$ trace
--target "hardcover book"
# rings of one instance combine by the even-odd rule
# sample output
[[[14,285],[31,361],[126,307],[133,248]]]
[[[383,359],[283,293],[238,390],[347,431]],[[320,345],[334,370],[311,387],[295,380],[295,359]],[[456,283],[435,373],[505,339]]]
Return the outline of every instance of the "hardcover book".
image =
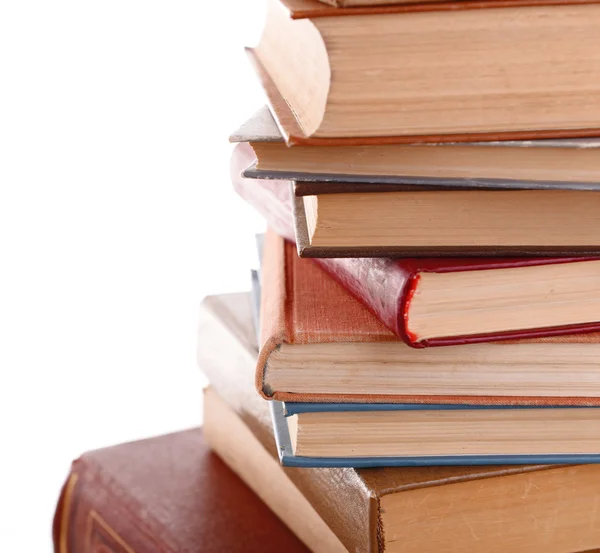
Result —
[[[580,137],[600,136],[600,82],[597,69],[600,58],[600,40],[595,23],[600,13],[600,5],[590,2],[531,1],[525,4],[504,1],[421,3],[340,10],[311,0],[271,0],[263,34],[256,48],[248,52],[264,88],[278,124],[288,144],[339,145]]]
[[[150,553],[285,552],[308,553],[308,549],[209,448],[201,429],[194,429],[86,453],[74,463],[58,502],[53,528],[54,553]]]
[[[392,5],[407,5],[407,7],[415,4],[419,5],[419,9],[454,9],[459,8],[461,4],[471,2],[472,4],[474,0],[380,0],[319,0],[325,4],[339,8],[353,8],[352,11],[357,11],[356,8],[364,8],[368,9],[375,6]],[[524,7],[539,4],[541,2],[534,0],[497,0],[494,5],[520,6]],[[427,6],[427,4],[439,4],[439,6]],[[578,2],[586,2],[590,0],[575,0]],[[493,2],[485,2],[489,5]],[[345,13],[341,9],[339,13]],[[542,4],[546,1],[542,0]]]
[[[323,529],[314,518],[315,512],[329,530],[341,543],[318,551],[369,553],[421,553],[426,550],[441,553],[505,553],[508,549],[516,553],[559,553],[591,551],[600,547],[600,539],[595,510],[600,482],[600,467],[593,465],[553,467],[536,465],[532,466],[416,467],[372,469],[283,467],[279,465],[268,406],[253,390],[254,361],[257,351],[252,325],[251,304],[248,293],[206,298],[201,310],[198,352],[199,367],[208,375],[212,388],[206,391],[205,426],[209,443],[244,480],[262,493],[262,498],[287,522],[286,517],[296,521],[311,520],[321,536]],[[292,504],[296,510],[289,516]]]
[[[363,467],[528,464],[600,463],[600,452],[597,437],[600,427],[600,408],[589,408],[548,406],[529,407],[461,405],[283,403],[272,400],[270,404],[280,460],[284,465],[303,467]]]
[[[296,233],[297,241],[316,257],[362,257],[385,256],[437,257],[576,256],[600,255],[600,195],[584,191],[551,191],[529,190],[514,191],[446,190],[400,190],[383,192],[352,190],[322,193],[308,193],[297,187],[294,200]]]
[[[600,330],[600,292],[598,274],[600,261],[596,258],[561,257],[557,258],[522,257],[518,258],[409,258],[315,259],[319,267],[362,303],[390,330],[409,345],[420,347],[485,342],[507,339],[569,335]],[[271,228],[289,241],[295,240],[292,191],[282,182],[241,178],[238,170],[251,154],[247,145],[241,144],[236,147],[232,161],[232,178],[235,189],[266,218]],[[305,282],[313,284],[311,291],[319,296],[322,290],[318,287],[329,283],[307,260],[297,260],[291,251],[289,256],[281,254],[275,272],[292,275],[292,269],[308,275]],[[301,237],[298,246],[301,255],[307,255]],[[282,241],[281,252],[295,249],[290,245],[284,246]],[[592,336],[580,340],[594,341]],[[285,289],[278,292],[285,295]]]
[[[415,3],[411,0],[321,0],[323,3],[340,8],[359,7],[364,7],[389,4],[410,4]],[[429,3],[442,2],[445,0],[420,0],[420,3],[424,4]],[[459,1],[468,1],[466,0],[456,0]]]
[[[263,106],[229,137],[233,143],[247,142],[252,147],[255,157],[249,157],[247,167],[243,167],[245,176],[251,178],[288,179],[296,182],[296,191],[303,195],[348,192],[389,192],[407,190],[442,190],[446,189],[485,190],[598,190],[600,186],[600,138],[587,138],[428,144],[395,144],[360,146],[322,146],[318,148],[307,146],[287,147],[268,107]]]

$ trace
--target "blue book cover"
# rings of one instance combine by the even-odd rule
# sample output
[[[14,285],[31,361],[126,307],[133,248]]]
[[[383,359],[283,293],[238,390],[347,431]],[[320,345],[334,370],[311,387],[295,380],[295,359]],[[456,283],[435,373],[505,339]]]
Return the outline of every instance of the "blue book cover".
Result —
[[[556,454],[534,455],[475,455],[441,456],[385,457],[310,457],[294,455],[286,417],[298,414],[312,412],[408,410],[448,410],[516,408],[524,408],[509,406],[430,405],[398,404],[287,403],[272,401],[270,406],[279,457],[282,465],[300,467],[346,467],[363,468],[367,467],[471,465],[534,464],[581,464],[600,463],[600,435],[598,442],[599,454]],[[532,406],[528,409],[560,409],[564,407],[538,407]]]

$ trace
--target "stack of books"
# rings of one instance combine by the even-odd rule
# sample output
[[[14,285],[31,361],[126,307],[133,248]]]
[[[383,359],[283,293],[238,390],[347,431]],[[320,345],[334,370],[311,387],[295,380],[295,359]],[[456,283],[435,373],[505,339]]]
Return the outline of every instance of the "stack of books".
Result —
[[[248,52],[269,102],[235,132],[231,174],[235,189],[267,219],[269,229],[260,246],[261,262],[252,293],[207,298],[202,307],[198,362],[212,383],[205,397],[205,425],[208,442],[312,550],[402,552],[584,551],[600,547],[595,505],[600,494],[600,342],[600,140],[600,49],[593,22],[600,16],[600,5],[590,2],[562,4],[524,1],[399,3],[385,6],[337,7],[307,0],[272,0],[260,45]]]
[[[211,383],[204,393],[204,428],[88,453],[75,463],[58,505],[53,533],[56,553],[98,552],[271,551],[333,553],[570,553],[600,551],[600,67],[600,2],[539,0],[271,0],[260,45],[248,52],[269,102],[234,133],[231,177],[236,191],[266,218],[270,230],[258,241],[259,269],[252,274],[252,292],[206,297],[200,311],[198,362]]]

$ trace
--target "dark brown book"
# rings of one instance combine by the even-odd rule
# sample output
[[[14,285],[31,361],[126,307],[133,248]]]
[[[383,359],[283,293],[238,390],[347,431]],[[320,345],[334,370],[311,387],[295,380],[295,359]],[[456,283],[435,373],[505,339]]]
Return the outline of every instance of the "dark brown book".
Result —
[[[271,0],[264,32],[255,50],[248,51],[287,144],[343,145],[580,137],[600,135],[600,82],[597,69],[600,58],[600,38],[595,23],[600,14],[600,6],[589,1],[561,2],[554,0],[421,3],[341,9],[310,0]]]
[[[314,515],[314,510],[348,551],[354,553],[457,553],[461,552],[478,553],[559,553],[591,551],[600,547],[600,528],[597,523],[597,505],[600,500],[600,466],[590,465],[552,467],[544,466],[425,467],[372,469],[321,469],[281,467],[278,463],[268,406],[253,390],[254,360],[258,353],[254,337],[249,294],[232,294],[205,299],[201,310],[198,355],[199,365],[209,378],[212,387],[205,396],[205,425],[208,440],[232,468],[263,494],[262,498],[288,523]],[[294,516],[287,520],[290,505],[294,506]]]
[[[308,549],[208,447],[201,429],[194,429],[86,453],[74,463],[59,500],[53,525],[54,553],[247,553],[286,552],[307,553]]]

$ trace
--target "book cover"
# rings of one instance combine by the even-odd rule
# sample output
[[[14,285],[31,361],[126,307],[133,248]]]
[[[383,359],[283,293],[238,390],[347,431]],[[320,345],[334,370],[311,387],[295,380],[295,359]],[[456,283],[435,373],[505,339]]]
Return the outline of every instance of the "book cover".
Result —
[[[308,549],[209,448],[201,428],[185,431],[89,452],[74,462],[58,502],[53,528],[54,553],[156,553],[277,552],[284,551],[307,553]]]
[[[351,9],[340,9],[328,3],[320,3],[314,0],[285,0],[283,4],[293,20],[318,17],[328,17],[353,15],[401,13],[431,11],[447,11],[492,9],[516,7],[547,6],[570,4],[596,4],[599,0],[461,0],[422,0],[410,1],[402,0],[394,2],[389,5],[378,5],[371,1],[368,6],[364,6]],[[353,3],[359,0],[349,0]],[[342,0],[342,3],[349,1]]]

